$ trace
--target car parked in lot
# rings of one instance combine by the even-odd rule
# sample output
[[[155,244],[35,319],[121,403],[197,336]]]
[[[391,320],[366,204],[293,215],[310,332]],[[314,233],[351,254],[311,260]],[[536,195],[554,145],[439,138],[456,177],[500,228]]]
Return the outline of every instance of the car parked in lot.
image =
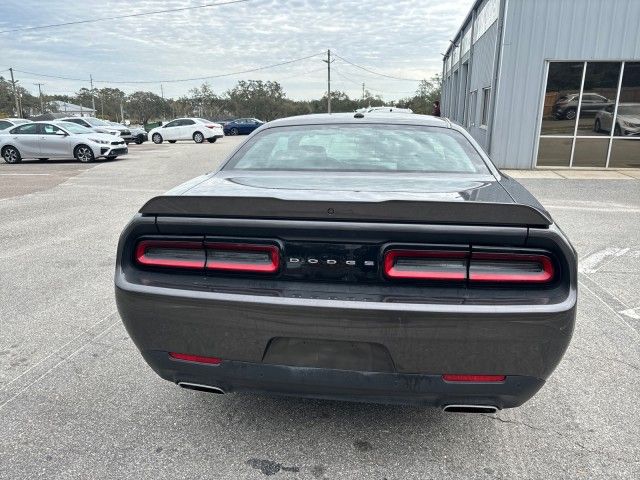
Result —
[[[272,121],[243,142],[215,172],[201,176],[147,202],[122,233],[117,251],[115,290],[118,308],[127,331],[154,372],[181,387],[215,393],[249,391],[320,398],[436,406],[452,412],[489,412],[521,405],[542,387],[567,350],[574,327],[577,297],[577,263],[575,250],[546,210],[521,184],[497,170],[472,137],[462,128],[443,119],[421,115],[353,113],[296,117]]]
[[[148,140],[148,135],[145,129],[141,126],[133,126],[129,125],[131,126],[126,127],[130,133],[130,139],[128,143],[132,142],[137,144],[141,144]],[[108,122],[114,126],[122,127],[125,125],[115,122]]]
[[[19,163],[26,158],[36,158],[40,160],[74,158],[82,162],[91,162],[100,157],[113,160],[120,156],[129,153],[126,144],[123,140],[112,135],[97,133],[92,130],[70,122],[56,121],[48,122],[44,121],[22,124],[0,134],[0,153],[6,163]]]
[[[553,116],[558,120],[563,119],[572,120],[576,118],[579,104],[579,94],[576,93],[560,96],[555,103],[552,109]],[[580,106],[581,110],[581,116],[589,116],[593,117],[600,110],[614,103],[613,101],[601,95],[594,93],[584,92],[582,96],[582,101]]]
[[[616,122],[613,132],[615,136],[634,136],[640,134],[640,103],[620,103],[618,106]],[[614,109],[614,105],[610,105],[599,111],[596,115],[594,126],[594,131],[598,133],[605,131],[610,133],[613,123]]]
[[[218,139],[223,137],[224,133],[221,125],[202,118],[190,117],[192,118],[181,118],[175,119],[163,125],[150,130],[148,135],[154,143],[161,144],[164,140],[170,143],[174,143],[179,140],[192,140],[196,143],[203,143],[206,139],[209,143],[213,143]]]
[[[59,120],[62,121],[74,123],[90,129],[98,133],[102,133],[119,136],[127,143],[133,141],[133,138],[129,129],[123,125],[93,117],[68,117]]]
[[[264,124],[266,122],[253,118],[241,118],[229,122],[224,125],[224,131],[225,135],[241,135],[249,134]]]
[[[0,131],[19,125],[27,123],[31,123],[31,121],[26,119],[18,118],[3,118],[1,119],[0,120]]]

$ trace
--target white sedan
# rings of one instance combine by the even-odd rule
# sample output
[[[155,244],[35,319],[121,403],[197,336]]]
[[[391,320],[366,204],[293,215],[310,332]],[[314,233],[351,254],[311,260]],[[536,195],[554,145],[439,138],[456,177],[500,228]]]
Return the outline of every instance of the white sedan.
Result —
[[[91,162],[101,157],[111,160],[128,153],[127,145],[121,138],[106,134],[97,133],[89,129],[73,123],[57,121],[47,122],[43,121],[20,125],[0,133],[0,153],[6,163],[19,163],[25,158],[36,158],[40,160],[74,158],[81,162]]]
[[[164,140],[174,144],[177,140],[192,140],[198,143],[203,143],[206,139],[209,143],[213,143],[219,138],[224,136],[222,125],[204,119],[192,117],[193,118],[181,118],[173,120],[162,126],[154,128],[149,132],[149,136],[154,143],[161,144]]]
[[[26,123],[31,123],[31,121],[26,119],[18,118],[3,118],[1,119],[0,120],[0,131],[19,125]]]

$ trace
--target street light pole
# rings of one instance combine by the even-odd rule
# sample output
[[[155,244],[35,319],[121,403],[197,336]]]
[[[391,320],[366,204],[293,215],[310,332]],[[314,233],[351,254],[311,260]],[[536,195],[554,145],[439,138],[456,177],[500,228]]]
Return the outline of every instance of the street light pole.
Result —
[[[92,75],[90,73],[90,80],[91,92],[92,104],[92,108],[94,111],[94,116],[95,114],[95,104],[94,91]]]
[[[327,51],[327,60],[323,60],[323,62],[327,63],[327,102],[328,100],[327,107],[327,111],[330,115],[331,111],[331,71],[330,66],[332,62],[331,57],[331,52],[329,48]]]
[[[9,68],[10,71],[12,88],[15,102],[16,110],[16,115],[21,118],[20,103],[19,98],[17,93],[16,86],[17,81],[14,79],[13,68]]]
[[[39,94],[41,109],[41,113],[44,114],[44,106],[43,97],[42,93],[41,88],[44,84],[40,83],[33,84],[38,86]]]

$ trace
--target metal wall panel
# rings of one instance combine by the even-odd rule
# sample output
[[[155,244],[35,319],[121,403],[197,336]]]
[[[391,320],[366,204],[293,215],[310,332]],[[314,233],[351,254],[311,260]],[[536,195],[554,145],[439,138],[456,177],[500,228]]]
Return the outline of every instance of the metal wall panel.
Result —
[[[640,36],[638,32],[638,20],[640,16],[640,0],[507,0],[499,77],[496,95],[496,106],[490,151],[492,160],[500,167],[507,168],[529,169],[534,166],[545,77],[546,62],[550,60],[640,60]],[[474,59],[473,73],[480,68],[478,59]]]

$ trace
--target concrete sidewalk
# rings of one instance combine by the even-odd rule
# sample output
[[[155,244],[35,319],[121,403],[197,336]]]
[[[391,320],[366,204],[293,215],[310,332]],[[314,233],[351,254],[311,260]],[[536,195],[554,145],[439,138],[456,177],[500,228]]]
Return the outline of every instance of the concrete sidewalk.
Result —
[[[581,180],[640,180],[640,169],[569,169],[547,169],[525,170],[501,170],[506,174],[514,178],[564,179]]]

